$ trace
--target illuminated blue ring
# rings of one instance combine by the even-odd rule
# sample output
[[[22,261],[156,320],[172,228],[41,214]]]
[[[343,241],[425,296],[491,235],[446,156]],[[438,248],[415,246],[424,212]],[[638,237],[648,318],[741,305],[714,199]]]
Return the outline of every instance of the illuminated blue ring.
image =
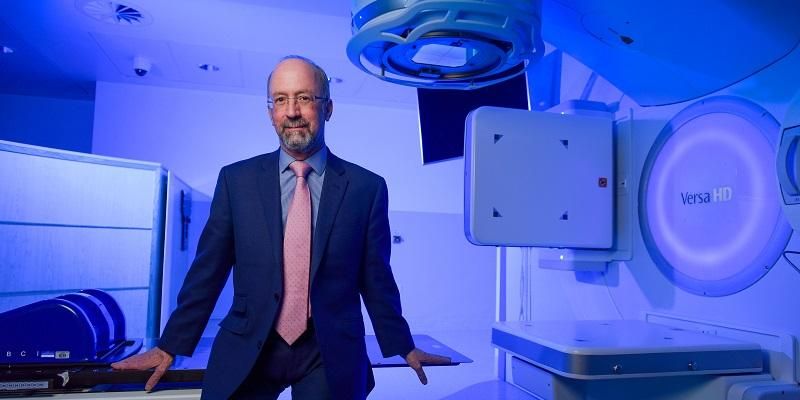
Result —
[[[639,220],[643,238],[650,256],[665,277],[678,287],[691,293],[707,296],[727,296],[741,291],[754,284],[766,274],[780,257],[790,238],[792,229],[784,216],[779,197],[775,199],[778,210],[778,218],[770,238],[760,253],[750,265],[744,267],[734,275],[720,280],[703,280],[688,275],[673,267],[666,259],[658,248],[651,232],[648,214],[646,193],[650,183],[651,171],[662,149],[675,132],[679,131],[686,123],[709,114],[718,113],[732,114],[749,122],[763,134],[773,149],[777,151],[780,129],[779,123],[767,110],[752,102],[741,98],[730,96],[715,96],[696,102],[679,112],[661,131],[649,153],[645,162],[639,188]]]

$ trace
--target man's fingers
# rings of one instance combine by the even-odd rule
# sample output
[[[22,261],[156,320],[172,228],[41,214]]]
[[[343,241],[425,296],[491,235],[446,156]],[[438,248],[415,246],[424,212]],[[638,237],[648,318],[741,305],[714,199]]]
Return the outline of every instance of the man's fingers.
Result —
[[[143,355],[136,355],[127,359],[111,364],[111,368],[122,370],[131,370],[148,369],[157,366],[158,362],[148,357],[143,357]]]
[[[406,361],[411,368],[416,372],[420,381],[423,385],[427,385],[428,381],[425,373],[422,367],[423,364],[433,365],[436,364],[451,364],[451,358],[443,356],[427,353],[415,347],[406,357]]]
[[[422,363],[427,364],[449,364],[452,362],[450,357],[443,356],[429,353],[419,350],[417,359]]]
[[[428,381],[425,373],[421,365],[417,365],[416,367],[411,366],[415,371],[420,381],[423,385],[427,385]]]
[[[112,363],[111,366],[114,369],[120,370],[143,369],[148,369],[153,366],[147,366],[145,367],[141,361],[140,355],[136,355],[134,356],[118,362]]]
[[[146,383],[145,386],[145,391],[150,392],[156,385],[160,380],[167,370],[167,366],[163,365],[157,367]]]
[[[112,368],[119,370],[147,370],[151,368],[155,368],[154,372],[150,376],[145,385],[145,390],[149,392],[154,388],[172,364],[174,357],[170,354],[165,352],[157,347],[155,347],[142,354],[138,354],[127,359],[117,362],[111,364]]]
[[[452,361],[450,357],[436,355],[428,353],[424,353],[424,356],[421,361],[424,363],[433,364],[450,364]]]

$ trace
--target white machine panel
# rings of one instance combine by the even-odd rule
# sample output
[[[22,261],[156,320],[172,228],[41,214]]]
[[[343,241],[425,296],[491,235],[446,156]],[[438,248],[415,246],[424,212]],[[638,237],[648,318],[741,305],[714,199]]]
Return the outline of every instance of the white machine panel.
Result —
[[[157,312],[163,255],[163,201],[166,171],[158,164],[0,141],[0,268],[7,279],[0,280],[0,312],[81,289],[96,288],[110,292],[119,303],[127,320],[127,335],[133,338],[158,337]]]
[[[705,375],[761,372],[763,368],[763,355],[758,344],[636,320],[585,320],[573,321],[498,322],[493,326],[492,341],[494,345],[554,374],[574,379],[586,380],[676,376],[681,375]]]
[[[465,146],[465,234],[473,244],[490,245],[583,248],[608,249],[613,244],[613,140],[612,119],[488,107],[481,107],[471,112],[466,119]]]

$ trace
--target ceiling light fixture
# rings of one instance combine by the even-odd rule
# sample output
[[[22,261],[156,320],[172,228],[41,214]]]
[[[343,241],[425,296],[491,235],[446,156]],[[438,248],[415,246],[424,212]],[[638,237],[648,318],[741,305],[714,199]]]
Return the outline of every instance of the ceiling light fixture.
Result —
[[[3,45],[4,46],[0,46],[2,49],[2,53],[5,54],[10,54],[14,53],[14,49],[11,48]]]
[[[216,72],[220,71],[220,67],[216,65],[205,63],[206,64],[202,64],[198,65],[198,68],[204,71],[209,72]]]
[[[86,15],[96,20],[106,23],[117,25],[140,26],[149,25],[153,19],[149,15],[140,8],[127,4],[115,1],[101,0],[76,0],[76,7]]]

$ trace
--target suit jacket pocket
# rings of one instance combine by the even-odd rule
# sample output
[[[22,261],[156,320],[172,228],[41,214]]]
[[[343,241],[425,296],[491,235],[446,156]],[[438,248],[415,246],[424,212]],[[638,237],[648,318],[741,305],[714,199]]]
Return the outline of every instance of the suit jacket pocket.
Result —
[[[245,315],[247,310],[247,300],[246,296],[238,295],[235,294],[232,301],[231,312],[240,314],[241,315]]]
[[[229,331],[236,334],[240,335],[244,334],[248,326],[249,322],[248,318],[236,315],[237,314],[228,314],[219,324],[220,327]]]

